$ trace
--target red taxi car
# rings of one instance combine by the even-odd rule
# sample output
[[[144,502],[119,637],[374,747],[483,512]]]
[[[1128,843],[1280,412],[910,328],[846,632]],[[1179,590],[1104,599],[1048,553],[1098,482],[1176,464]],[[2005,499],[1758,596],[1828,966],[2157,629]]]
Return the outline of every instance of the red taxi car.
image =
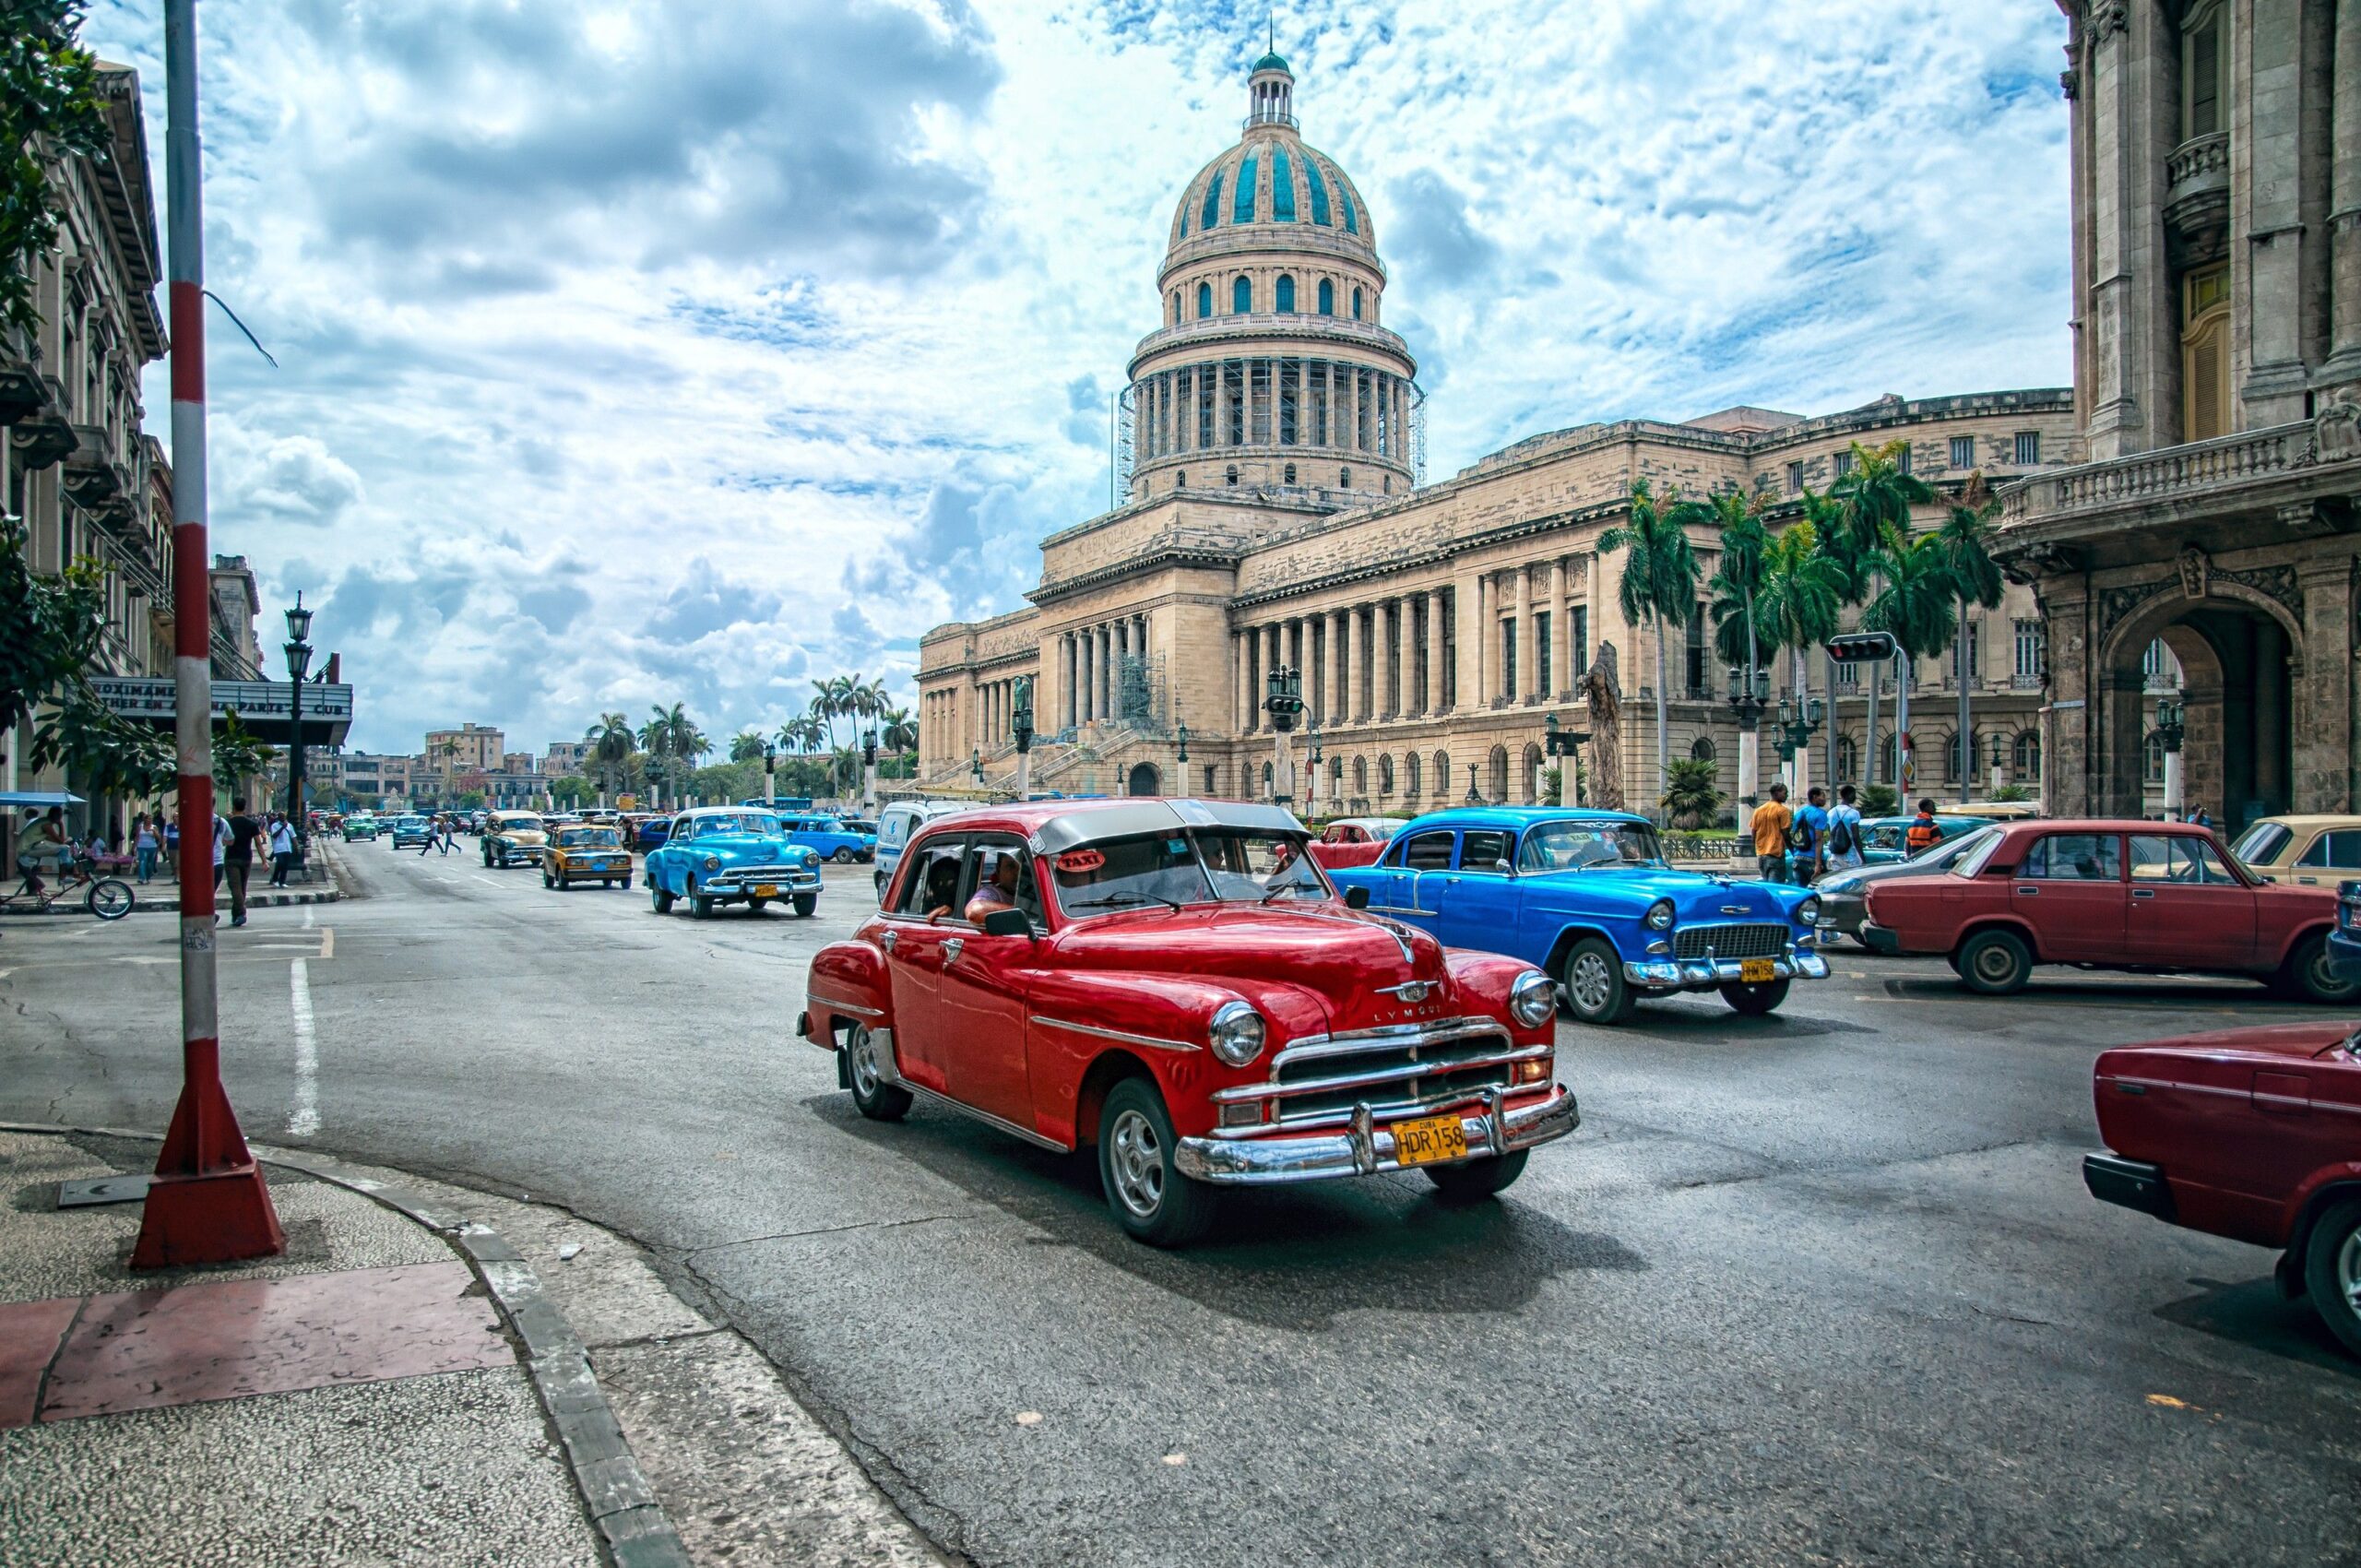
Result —
[[[2361,1030],[2347,1021],[2226,1030],[2106,1051],[2096,1061],[2094,1089],[2099,1129],[2109,1153],[2086,1156],[2083,1174],[2092,1195],[2192,1229],[2284,1251],[2276,1275],[2284,1292],[2306,1296],[2343,1344],[2361,1355]]]
[[[959,1111],[1018,1137],[1061,1151],[1094,1145],[1109,1209],[1130,1235],[1160,1246],[1193,1239],[1212,1221],[1214,1189],[1423,1170],[1445,1198],[1480,1199],[1515,1181],[1532,1147],[1569,1134],[1579,1123],[1574,1097],[1553,1080],[1556,991],[1548,977],[1519,960],[1453,949],[1340,898],[1308,854],[1303,827],[1281,808],[1180,798],[1042,802],[967,811],[928,826],[911,837],[875,917],[813,956],[800,1035],[837,1054],[839,1078],[863,1116],[897,1121],[917,1099]]]
[[[2361,978],[2340,975],[2326,948],[2338,904],[2333,889],[2273,884],[2257,876],[2225,850],[2209,829],[2187,824],[2143,821],[2040,819],[2005,825],[1945,873],[1879,882],[1868,890],[1863,942],[1880,953],[1946,955],[1969,990],[2004,995],[2023,988],[2036,962],[2148,972],[2202,972],[2249,976],[2286,993],[2339,1004],[2361,995]]]
[[[1388,817],[1341,818],[1329,823],[1309,849],[1313,859],[1324,868],[1335,869],[1372,864],[1381,857],[1386,845],[1407,819]]]

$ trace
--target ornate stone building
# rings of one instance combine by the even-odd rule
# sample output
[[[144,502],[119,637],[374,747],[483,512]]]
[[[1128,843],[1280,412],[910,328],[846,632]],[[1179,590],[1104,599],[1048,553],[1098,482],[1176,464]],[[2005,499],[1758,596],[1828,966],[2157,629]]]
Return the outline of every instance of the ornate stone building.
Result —
[[[2111,813],[2137,810],[2159,745],[2148,649],[2161,640],[2179,671],[2186,717],[2186,795],[2231,826],[2270,812],[2361,808],[2361,689],[2355,668],[2361,493],[2361,0],[2059,0],[2071,24],[2066,89],[2071,123],[2076,421],[2090,461],[2007,493],[2003,534],[2009,570],[2035,587],[2047,630],[2052,809]]]
[[[1655,634],[1626,624],[1617,606],[1623,557],[1598,552],[1599,535],[1624,518],[1635,478],[1695,494],[1731,486],[1762,496],[1775,528],[1838,478],[1854,445],[1906,441],[1913,472],[1954,495],[1973,473],[2011,481],[2071,456],[2073,400],[2062,388],[1876,403],[1815,418],[1743,407],[1681,422],[1634,421],[1563,429],[1522,440],[1434,484],[1422,483],[1421,398],[1408,348],[1382,325],[1386,276],[1372,215],[1348,175],[1299,137],[1286,62],[1268,54],[1253,65],[1242,136],[1183,187],[1157,283],[1160,325],[1139,343],[1124,400],[1124,505],[1050,536],[1028,607],[987,621],[938,626],[921,641],[921,789],[1008,788],[1014,771],[1009,724],[1018,678],[1036,680],[1035,787],[1077,792],[1272,793],[1273,731],[1259,705],[1272,667],[1298,668],[1323,759],[1298,809],[1411,812],[1464,798],[1535,799],[1548,712],[1579,729],[1575,684],[1606,643],[1617,648],[1625,702],[1620,737],[1628,799],[1655,798]],[[1956,747],[1952,660],[1919,668],[1912,729],[1927,787],[2039,782],[2038,626],[2030,594],[1975,619],[1969,671],[1976,734]],[[1669,755],[1712,757],[1734,793],[1739,735],[1700,610],[1668,633]],[[1836,686],[1836,716],[1806,767],[1857,778],[1867,748],[1867,682]],[[1879,731],[1891,757],[1895,692],[1889,671]],[[1802,671],[1813,695],[1828,695],[1827,673],[1816,658]],[[1710,577],[1717,540],[1703,529],[1694,538]],[[1780,766],[1764,734],[1762,778]],[[1795,661],[1765,659],[1788,685]]]

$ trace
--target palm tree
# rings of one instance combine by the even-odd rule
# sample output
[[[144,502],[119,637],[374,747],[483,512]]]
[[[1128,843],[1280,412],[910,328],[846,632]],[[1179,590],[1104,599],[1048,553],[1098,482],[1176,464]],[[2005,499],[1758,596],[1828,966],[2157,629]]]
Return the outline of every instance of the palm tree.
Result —
[[[436,747],[444,761],[445,799],[447,805],[454,794],[454,762],[461,748],[457,739],[453,737],[447,737]]]
[[[1801,519],[1786,526],[1765,548],[1754,616],[1760,636],[1776,650],[1793,651],[1795,696],[1799,705],[1809,696],[1809,664],[1804,652],[1836,633],[1846,577],[1842,564],[1822,547],[1821,537],[1812,522]]]
[[[1715,627],[1717,655],[1731,664],[1742,663],[1749,678],[1760,665],[1753,602],[1760,588],[1769,536],[1762,519],[1760,499],[1730,487],[1714,493],[1703,505],[1719,532],[1720,561],[1708,588],[1715,595],[1709,613]]]
[[[635,737],[625,716],[618,711],[601,714],[599,721],[586,731],[585,740],[591,744],[590,757],[599,771],[601,783],[599,802],[602,808],[608,803],[608,794],[635,746]]]
[[[1661,505],[1654,495],[1648,479],[1632,481],[1627,521],[1610,528],[1600,536],[1597,548],[1601,554],[1631,549],[1619,591],[1619,605],[1627,623],[1652,624],[1655,635],[1656,764],[1660,785],[1667,764],[1667,621],[1676,617],[1685,624],[1694,612],[1700,567],[1684,527],[1694,509],[1679,502],[1677,488],[1669,487]]]
[[[729,750],[729,760],[734,764],[761,760],[766,742],[762,735],[753,731],[742,731],[732,737]]]
[[[1918,658],[1935,656],[1954,637],[1957,622],[1953,579],[1942,539],[1930,533],[1913,540],[1897,534],[1875,556],[1875,570],[1881,585],[1865,609],[1861,623],[1866,629],[1889,633],[1899,646],[1904,671],[1898,701],[1897,731],[1906,736],[1909,674]],[[1904,783],[1897,770],[1896,784]]]
[[[896,755],[915,754],[919,742],[919,728],[914,716],[908,709],[897,707],[888,707],[879,714],[881,743]]]
[[[2002,576],[1989,552],[2000,503],[1989,494],[1979,470],[1970,476],[1958,504],[1952,505],[1932,537],[1939,541],[1958,604],[1957,642],[1954,652],[1958,710],[1955,743],[1958,747],[1962,802],[1971,800],[1975,758],[1973,754],[1968,608],[1971,602],[1988,611],[1999,605],[2004,590]]]
[[[1898,438],[1872,450],[1857,442],[1851,445],[1852,469],[1835,481],[1831,493],[1839,504],[1848,543],[1857,553],[1872,558],[1897,535],[1906,538],[1911,529],[1912,507],[1932,504],[1937,499],[1932,488],[1902,467],[1909,444]]]
[[[800,754],[808,754],[819,747],[824,734],[819,720],[808,715],[800,715],[784,721],[777,731],[776,739],[780,746]]]

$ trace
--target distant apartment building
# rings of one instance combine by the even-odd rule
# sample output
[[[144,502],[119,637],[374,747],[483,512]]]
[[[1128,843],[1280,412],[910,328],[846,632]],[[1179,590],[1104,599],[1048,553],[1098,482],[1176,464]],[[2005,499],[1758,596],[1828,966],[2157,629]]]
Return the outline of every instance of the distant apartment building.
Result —
[[[543,755],[543,773],[550,777],[577,776],[582,773],[590,752],[589,742],[554,741],[547,743]]]
[[[438,775],[499,771],[505,753],[504,732],[498,729],[468,723],[457,728],[427,731],[423,755],[429,766]]]
[[[511,752],[504,754],[501,765],[501,772],[522,777],[536,777],[540,772],[534,754],[528,752]]]

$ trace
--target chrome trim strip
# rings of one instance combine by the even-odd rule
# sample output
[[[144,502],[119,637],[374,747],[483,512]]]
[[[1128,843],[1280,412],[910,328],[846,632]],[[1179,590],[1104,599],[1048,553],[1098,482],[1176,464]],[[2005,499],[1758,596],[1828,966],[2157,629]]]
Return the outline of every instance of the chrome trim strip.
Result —
[[[1515,1047],[1512,1041],[1510,1050],[1458,1059],[1443,1058],[1323,1078],[1284,1082],[1267,1080],[1216,1091],[1211,1098],[1218,1103],[1306,1096],[1382,1085],[1427,1076],[1514,1063],[1520,1061],[1548,1057],[1554,1053],[1554,1045]],[[1468,1090],[1447,1098],[1465,1098]]]
[[[813,992],[807,992],[807,1005],[825,1005],[848,1013],[868,1017],[884,1016],[883,1010],[865,1006]]]
[[[1061,1143],[993,1114],[904,1078],[899,1085],[914,1096],[932,1104],[968,1117],[1040,1147],[1061,1153],[1072,1152],[1072,1146]]]
[[[1341,1134],[1240,1140],[1187,1137],[1178,1140],[1174,1162],[1182,1174],[1218,1185],[1281,1184],[1409,1169],[1397,1165],[1392,1131],[1378,1123],[1368,1106],[1355,1107],[1355,1126]],[[1550,1085],[1542,1102],[1516,1110],[1502,1110],[1496,1123],[1489,1112],[1462,1120],[1471,1159],[1537,1146],[1570,1134],[1581,1123],[1576,1098],[1562,1085]]]
[[[1028,1023],[1037,1026],[1059,1028],[1085,1035],[1160,1050],[1180,1052],[1194,1052],[1204,1048],[1190,1042],[1106,1028],[1038,1015],[1028,1016]]]
[[[2246,1089],[2178,1081],[2118,1075],[2098,1079],[2105,1084],[2130,1085],[2242,1099],[2258,1100],[2336,1113],[2361,1116],[2361,1105],[2276,1095]]]
[[[1417,1023],[1382,1026],[1358,1030],[1301,1036],[1288,1042],[1272,1060],[1273,1083],[1280,1067],[1294,1062],[1357,1052],[1395,1045],[1407,1047],[1445,1041],[1485,1033],[1513,1034],[1509,1024],[1484,1016],[1464,1016]]]

